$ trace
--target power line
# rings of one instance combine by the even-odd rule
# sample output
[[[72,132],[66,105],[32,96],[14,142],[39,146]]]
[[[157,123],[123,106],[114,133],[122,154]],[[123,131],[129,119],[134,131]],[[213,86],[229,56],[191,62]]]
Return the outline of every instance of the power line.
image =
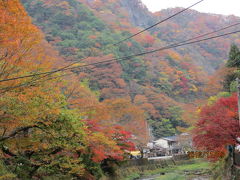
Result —
[[[144,54],[148,54],[160,51],[170,49],[181,46],[192,44],[204,41],[221,37],[233,34],[239,33],[240,31],[240,30],[236,31],[235,31],[211,37],[189,42],[189,40],[187,41],[182,41],[184,42],[174,44],[161,48],[150,51],[137,54],[123,57],[119,58],[115,58],[99,62],[90,64],[82,65],[83,66],[78,66],[71,68],[65,69],[68,70],[72,70],[78,68],[85,67],[89,66],[96,65],[104,63],[107,63],[118,60],[117,62],[122,61],[130,60],[128,59],[131,58],[146,55]]]
[[[236,31],[208,38],[197,41],[189,42],[189,41],[193,40],[198,39],[201,37],[202,37],[215,33],[226,29],[240,24],[240,23],[236,23],[232,25],[230,25],[228,26],[212,32],[206,33],[202,35],[182,41],[177,43],[171,44],[167,46],[157,49],[150,51],[137,54],[123,57],[117,58],[115,58],[99,62],[95,63],[88,64],[84,65],[80,65],[75,67],[69,68],[62,68],[61,71],[72,70],[78,68],[84,67],[101,64],[105,63],[109,63],[117,60],[120,61],[125,61],[130,59],[128,58],[131,58],[144,55],[147,54],[153,53],[159,51],[170,49],[172,48],[181,46],[194,43],[201,42],[206,40],[213,39],[224,36],[240,32],[238,31]],[[11,78],[2,80],[0,80],[0,82],[10,81],[20,79],[38,76],[41,75],[50,74],[58,72],[60,72],[59,68],[58,70],[54,70],[52,71],[35,74],[28,75]],[[188,42],[190,43],[187,43]]]
[[[124,57],[120,58],[117,58],[106,60],[102,62],[95,63],[84,65],[77,67],[70,68],[68,69],[72,70],[76,68],[80,68],[89,66],[96,65],[104,63],[109,64],[121,61],[125,61],[130,60],[129,58],[140,56],[147,54],[153,53],[159,51],[166,50],[178,47],[183,46],[200,42],[217,38],[233,34],[238,33],[240,32],[240,30],[227,33],[202,39],[194,41],[190,41],[193,40],[197,39],[201,37],[202,37],[218,32],[229,28],[238,25],[240,25],[240,23],[235,23],[237,24],[230,25],[228,26],[212,32],[206,33],[190,39],[177,43],[166,46],[162,48],[161,48],[151,51],[138,54]],[[48,78],[50,79],[54,79],[60,77],[68,76],[73,74],[73,72],[67,74],[61,75],[54,77]],[[96,68],[98,67],[93,67],[88,70],[91,70]],[[117,60],[119,61],[116,61]],[[107,61],[109,62],[106,62]]]
[[[112,45],[114,45],[114,46],[119,44],[138,35],[158,25],[178,15],[182,13],[195,6],[205,0],[201,0],[188,7],[170,16],[152,25],[151,26],[144,29],[124,39]]]
[[[159,22],[158,22],[151,26],[137,33],[132,35],[133,36],[127,37],[127,38],[120,41],[116,43],[112,44],[109,45],[111,46],[115,46],[123,42],[124,41],[125,41],[142,33],[160,24],[167,21],[168,20],[182,13],[195,6],[205,0],[201,0],[199,1],[196,3],[195,3],[192,5],[176,13],[164,19]],[[79,60],[78,61],[64,67],[59,69],[60,70],[56,70],[56,72],[61,71],[61,69],[64,69],[73,65],[77,64],[79,61],[84,60],[90,57],[90,55],[86,57]],[[106,46],[105,47],[106,49]]]
[[[110,44],[110,46],[116,46],[116,45],[121,43],[126,40],[138,35],[141,33],[142,33],[166,21],[182,13],[187,10],[205,0],[202,0],[198,2],[176,13],[153,25],[133,35],[125,39],[113,44]],[[82,61],[90,57],[90,55],[86,56],[88,57],[80,58],[82,59],[78,60],[77,61],[65,66],[55,70],[47,72],[39,73],[35,74],[34,76],[39,74],[44,75],[44,74],[48,75],[59,72],[76,64],[77,64]],[[28,77],[32,77],[32,75],[26,75],[25,77],[27,78]]]
[[[116,43],[112,44],[109,45],[111,46],[115,46],[127,40],[144,32],[164,22],[180,14],[194,6],[200,3],[205,0],[201,0],[194,4],[176,13],[153,25],[133,35]],[[81,61],[86,59],[90,57],[90,55],[86,56],[88,57],[80,58],[82,59],[78,60],[77,61],[65,66],[53,71],[49,72],[41,73],[42,74],[50,74],[54,73],[59,72],[78,63]],[[30,74],[29,76],[25,76],[28,77],[32,77]]]
[[[164,50],[170,49],[187,45],[202,42],[208,40],[209,40],[225,36],[233,34],[240,33],[240,30],[236,31],[235,31],[219,35],[206,38],[194,41],[187,40],[183,41],[182,42],[177,44],[177,42],[175,45],[171,45],[161,48],[150,51],[137,54],[120,58],[118,58],[106,60],[102,62],[95,63],[84,65],[78,67],[70,68],[67,70],[72,70],[76,68],[83,68],[89,66],[101,64],[103,63],[110,64],[121,61],[126,61],[131,59],[128,59],[134,57],[138,56],[142,56],[143,55],[152,53]],[[72,75],[75,72],[71,72],[71,73],[66,74],[53,77],[50,77],[49,80],[61,77]],[[195,39],[203,36],[204,35],[200,35],[195,38],[191,38],[191,39]],[[98,67],[93,67],[88,70],[91,70],[96,68]],[[212,34],[213,32],[211,33],[206,33],[206,35]],[[39,82],[43,82],[47,80],[43,80]],[[222,29],[227,29],[225,28],[224,28]],[[220,31],[218,30],[217,30],[215,31]],[[181,43],[184,42],[186,43]],[[239,24],[238,22],[237,24]],[[231,26],[233,26],[232,24]],[[119,61],[116,61],[117,60]]]
[[[42,79],[48,76],[39,77],[35,79],[30,80],[32,81],[26,81],[28,82],[21,83],[12,87],[8,87],[2,88],[0,90],[0,94],[4,94],[6,92],[17,88],[21,88],[27,86],[32,86],[37,85],[37,83],[45,82],[53,79],[60,78],[66,76],[75,75],[71,72],[71,73],[59,75],[57,76],[49,77],[46,79]]]
[[[182,46],[196,43],[201,42],[208,40],[217,38],[233,34],[238,33],[240,32],[240,30],[236,31],[235,31],[219,35],[194,41],[183,43],[174,45],[176,46],[171,46],[162,48],[147,52],[141,53],[137,55],[131,55],[134,56],[141,56],[145,54],[148,54],[163,50],[165,50],[173,48]],[[74,73],[72,72],[70,73],[58,76],[52,77],[46,80],[45,79],[41,81],[35,81],[36,83],[39,82],[45,82],[45,81],[61,77],[66,76],[72,75]],[[120,58],[116,58],[113,62],[113,59],[109,60],[107,60],[101,63],[105,63],[110,64],[115,62]],[[13,89],[24,86],[25,85],[31,84],[31,82],[28,82],[22,85],[17,86],[9,89]],[[118,61],[123,61],[130,60],[127,57],[123,57]],[[77,68],[80,68],[90,66],[94,64],[89,64],[84,66],[80,66]],[[94,69],[97,67],[92,67],[94,68],[90,68],[90,69]],[[7,80],[1,80],[0,82],[5,81]],[[5,89],[0,89],[0,90],[4,90]],[[99,62],[98,64],[100,64]],[[74,68],[76,68],[75,66]],[[72,67],[71,69],[73,69]]]

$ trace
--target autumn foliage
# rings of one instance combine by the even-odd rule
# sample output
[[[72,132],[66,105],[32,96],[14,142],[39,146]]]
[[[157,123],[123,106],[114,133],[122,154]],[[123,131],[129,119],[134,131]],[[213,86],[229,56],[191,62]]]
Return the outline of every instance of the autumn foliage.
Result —
[[[44,40],[44,36],[38,28],[32,24],[31,20],[18,0],[0,1],[0,79],[6,81],[0,82],[0,156],[3,164],[9,170],[7,174],[0,174],[1,178],[9,179],[10,177],[26,179],[39,179],[43,177],[54,178],[60,178],[70,179],[74,177],[82,179],[94,179],[101,176],[103,172],[101,164],[108,161],[114,162],[123,160],[127,157],[127,153],[135,148],[137,142],[134,141],[130,132],[131,128],[127,129],[121,126],[121,120],[124,120],[124,114],[120,114],[116,120],[114,117],[116,112],[120,110],[115,101],[99,102],[98,92],[90,90],[88,80],[84,80],[82,74],[71,74],[71,76],[61,76],[65,73],[47,73],[39,76],[38,73],[50,71],[65,65],[54,49]],[[144,128],[141,130],[146,131],[145,119],[137,116],[137,112],[144,113],[128,101],[122,100],[120,106],[126,105],[125,112],[132,116],[131,123],[136,124],[140,122],[138,127]],[[32,75],[27,78],[13,79],[17,77],[27,75]],[[69,3],[62,3],[60,7],[66,7]],[[125,85],[120,79],[118,84]],[[134,131],[136,136],[141,135]],[[6,79],[13,78],[11,81]],[[131,110],[137,110],[135,113]],[[146,142],[147,138],[143,140]]]
[[[172,37],[177,40],[187,35],[181,32],[179,22],[169,22],[150,31],[142,33],[126,42],[113,46],[117,42],[128,37],[132,34],[139,32],[142,28],[133,26],[131,15],[119,0],[97,0],[93,1],[85,0],[20,0],[1,0],[0,5],[0,154],[0,169],[2,163],[10,173],[2,177],[0,171],[0,179],[18,178],[29,179],[74,179],[99,179],[112,164],[120,162],[126,159],[130,150],[142,150],[150,138],[149,129],[151,129],[155,137],[168,136],[178,133],[180,129],[188,127],[184,120],[193,125],[197,114],[188,115],[196,109],[196,105],[185,105],[201,96],[213,94],[219,89],[220,83],[208,89],[203,88],[208,76],[205,70],[198,64],[205,64],[206,61],[197,62],[199,54],[184,48],[179,50],[172,49],[142,56],[113,61],[111,59],[132,55],[162,47],[171,42]],[[234,144],[238,135],[236,121],[237,117],[235,104],[237,100],[233,97],[219,100],[213,105],[202,108],[201,117],[196,129],[195,143],[200,148],[212,149],[216,146],[222,148],[227,144]],[[211,60],[210,65],[215,68],[218,64],[214,60],[219,57],[219,52],[207,52],[212,47],[222,50],[227,48],[228,43],[224,43],[223,47],[207,43],[197,47],[203,56]],[[146,15],[149,20],[148,25],[159,18],[159,14],[151,15],[139,0],[125,2]],[[211,29],[207,27],[208,22],[200,18],[200,23],[203,29],[193,23],[189,23],[189,35]],[[75,69],[67,70],[62,67],[69,65]],[[100,63],[110,59],[111,63]],[[214,78],[208,82],[215,83]],[[212,18],[211,22],[219,18]],[[95,65],[84,66],[91,63]],[[218,136],[215,141],[213,136]],[[222,39],[217,42],[226,41]],[[203,137],[207,142],[202,141]],[[216,111],[221,108],[221,112]]]
[[[225,151],[227,145],[235,145],[239,143],[238,139],[237,139],[240,135],[240,131],[238,115],[237,98],[236,94],[234,94],[230,97],[224,97],[217,100],[214,104],[206,106],[201,109],[200,115],[200,119],[197,124],[194,133],[195,133],[194,142],[197,147],[204,150],[213,151]]]

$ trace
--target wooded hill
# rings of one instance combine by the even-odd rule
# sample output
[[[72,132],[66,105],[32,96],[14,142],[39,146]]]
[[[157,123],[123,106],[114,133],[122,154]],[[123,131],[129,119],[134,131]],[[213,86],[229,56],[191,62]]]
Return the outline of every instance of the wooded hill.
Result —
[[[131,39],[116,45],[112,45],[149,26],[181,10],[181,8],[169,9],[153,14],[138,0],[72,0],[66,1],[62,0],[58,1],[54,0],[22,0],[22,2],[33,21],[45,34],[46,40],[56,48],[59,52],[61,57],[68,63],[82,60],[76,65],[82,65],[99,62],[109,59],[122,57],[156,49],[176,42],[181,41],[236,23],[240,18],[233,16],[226,16],[200,13],[196,11],[189,10],[174,18],[169,20],[154,28]],[[208,41],[157,52],[152,54],[132,58],[122,61],[115,61],[109,64],[103,64],[88,66],[84,68],[76,68],[73,70],[78,76],[77,81],[81,82],[85,80],[89,82],[90,89],[99,93],[99,102],[107,102],[110,100],[114,100],[116,104],[116,109],[119,113],[122,109],[117,107],[126,103],[137,107],[144,111],[144,117],[149,124],[155,137],[166,136],[172,135],[178,132],[177,128],[181,127],[185,128],[194,121],[188,114],[198,105],[195,101],[208,95],[205,89],[209,75],[222,65],[226,59],[231,43],[240,44],[239,34],[235,34]],[[135,118],[131,115],[125,115],[117,122],[126,127],[131,120]],[[88,59],[80,60],[85,57]]]

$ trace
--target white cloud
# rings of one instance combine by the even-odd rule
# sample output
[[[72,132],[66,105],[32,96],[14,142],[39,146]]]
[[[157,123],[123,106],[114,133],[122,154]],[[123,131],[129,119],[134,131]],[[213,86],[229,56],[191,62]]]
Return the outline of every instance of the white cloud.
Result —
[[[240,16],[240,0],[204,0],[204,1],[192,8],[193,9],[194,9],[201,12],[213,13],[218,14],[231,15],[233,14],[237,16]],[[197,2],[199,0],[142,0],[143,3],[147,6],[150,11],[155,12],[160,10],[163,9],[175,7],[183,7],[185,8]]]

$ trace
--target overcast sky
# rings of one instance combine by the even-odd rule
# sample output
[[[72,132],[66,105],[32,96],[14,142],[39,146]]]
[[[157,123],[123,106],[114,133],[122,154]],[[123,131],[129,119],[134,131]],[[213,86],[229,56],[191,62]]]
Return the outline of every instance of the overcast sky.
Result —
[[[240,0],[204,0],[204,1],[192,8],[198,11],[203,12],[228,15],[233,15],[240,16]],[[143,3],[147,6],[150,11],[155,12],[160,10],[163,9],[174,7],[185,7],[185,8],[199,1],[200,0],[142,0]]]

